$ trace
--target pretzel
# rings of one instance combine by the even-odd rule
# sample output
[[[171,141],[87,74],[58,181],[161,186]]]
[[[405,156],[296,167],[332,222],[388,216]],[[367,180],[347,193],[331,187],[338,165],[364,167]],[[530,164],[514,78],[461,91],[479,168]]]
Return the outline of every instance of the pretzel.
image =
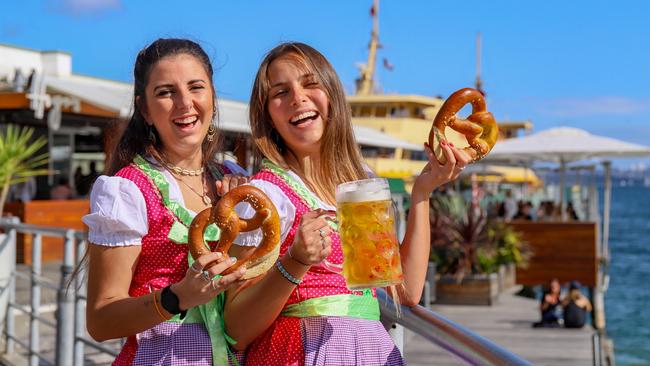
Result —
[[[453,93],[444,103],[435,118],[429,136],[429,145],[433,150],[436,157],[441,164],[445,164],[447,159],[440,145],[440,141],[446,141],[445,128],[448,127],[458,132],[466,137],[469,144],[469,146],[462,149],[469,154],[473,161],[478,161],[488,154],[496,142],[498,135],[498,127],[492,114],[486,110],[486,103],[482,93],[477,90],[469,88],[464,88]],[[472,114],[465,120],[456,118],[456,113],[462,109],[469,102],[472,106]]]
[[[273,266],[279,255],[280,247],[280,220],[276,208],[269,198],[258,188],[248,185],[243,185],[233,189],[226,194],[212,207],[204,210],[195,216],[190,226],[188,236],[188,245],[193,258],[198,258],[202,255],[210,252],[210,248],[206,244],[204,238],[204,232],[208,225],[215,223],[221,230],[221,235],[216,250],[223,253],[223,257],[217,261],[210,262],[204,268],[208,268],[224,260],[229,258],[228,252],[235,238],[242,232],[252,231],[261,227],[263,236],[262,240],[254,252],[247,257],[238,259],[236,263],[225,270],[220,274],[225,275],[231,273],[242,266],[246,266],[247,270],[242,279],[249,279],[264,274]],[[234,210],[235,206],[242,201],[251,205],[256,211],[255,215],[249,219],[241,219]]]

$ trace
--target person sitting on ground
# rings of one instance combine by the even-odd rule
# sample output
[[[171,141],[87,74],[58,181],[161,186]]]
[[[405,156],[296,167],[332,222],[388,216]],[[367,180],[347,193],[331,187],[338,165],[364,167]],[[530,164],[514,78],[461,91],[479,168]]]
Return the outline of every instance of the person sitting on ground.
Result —
[[[592,305],[588,298],[581,293],[581,284],[577,281],[571,281],[568,294],[561,302],[563,309],[564,326],[567,328],[581,328],[585,325],[587,313],[592,311]]]
[[[542,298],[540,306],[541,314],[541,321],[533,324],[533,327],[556,327],[560,326],[561,316],[561,303],[560,299],[561,287],[558,279],[552,279],[549,285],[549,288]]]

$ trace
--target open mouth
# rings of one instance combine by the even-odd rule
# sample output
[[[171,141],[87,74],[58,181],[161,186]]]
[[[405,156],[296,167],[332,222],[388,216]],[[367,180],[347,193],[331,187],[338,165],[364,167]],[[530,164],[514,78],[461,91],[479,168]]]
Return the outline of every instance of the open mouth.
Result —
[[[173,119],[172,121],[176,126],[181,128],[183,129],[190,128],[194,126],[195,126],[198,121],[198,116],[194,115],[195,116],[190,116]]]
[[[291,118],[290,123],[295,126],[298,126],[308,122],[312,121],[318,117],[320,115],[315,111],[306,111],[308,112],[303,112]]]

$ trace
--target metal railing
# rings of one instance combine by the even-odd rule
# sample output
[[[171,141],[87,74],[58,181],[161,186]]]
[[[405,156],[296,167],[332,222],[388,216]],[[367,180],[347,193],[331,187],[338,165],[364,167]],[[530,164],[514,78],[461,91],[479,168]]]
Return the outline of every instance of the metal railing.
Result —
[[[87,337],[85,322],[85,311],[86,301],[83,268],[74,280],[74,284],[68,286],[75,264],[79,263],[85,250],[86,240],[84,232],[67,229],[21,224],[15,219],[0,219],[0,227],[6,234],[7,245],[14,247],[0,253],[13,258],[4,258],[11,267],[7,288],[8,302],[4,333],[6,354],[16,354],[15,349],[16,344],[27,350],[29,365],[36,366],[44,364],[67,365],[84,365],[84,346],[89,346],[102,353],[106,353],[113,357],[118,356],[116,351]],[[58,285],[42,275],[42,237],[63,238],[63,262],[60,268],[60,277]],[[32,235],[31,260],[30,273],[27,275],[17,270],[16,263],[17,233]],[[40,313],[42,289],[52,290],[57,292],[56,303],[55,321],[48,319]],[[40,329],[41,325],[55,329],[55,351],[54,360],[42,353],[41,348]],[[16,302],[16,278],[22,278],[30,282],[30,307]],[[27,342],[18,337],[16,331],[15,310],[29,316],[29,333]]]
[[[471,365],[500,365],[523,366],[532,364],[513,353],[468,329],[422,306],[406,307],[401,305],[401,317],[396,316],[395,304],[383,289],[377,289],[377,295],[380,305],[382,316],[390,321],[401,325],[451,353]]]
[[[118,355],[116,351],[87,337],[85,321],[86,292],[84,280],[85,276],[83,269],[75,276],[73,285],[67,286],[75,265],[79,263],[85,250],[86,240],[85,233],[78,231],[22,224],[4,219],[0,221],[0,228],[4,230],[10,245],[16,245],[17,233],[33,235],[31,273],[27,275],[20,273],[16,270],[15,246],[13,252],[11,276],[9,283],[9,305],[7,311],[5,338],[5,350],[7,354],[14,353],[15,343],[28,350],[29,364],[35,366],[42,364],[71,365],[84,365],[84,347],[89,346],[98,351],[114,357]],[[401,307],[402,317],[396,318],[393,301],[382,289],[377,290],[383,317],[389,321],[400,324],[472,365],[531,365],[530,363],[500,346],[462,326],[451,321],[421,306]],[[43,236],[58,237],[64,238],[63,253],[63,263],[60,270],[61,276],[58,287],[41,276],[42,262],[41,253]],[[54,363],[40,352],[39,326],[42,324],[56,329],[56,346]],[[38,309],[41,305],[41,287],[57,291],[56,322],[42,317]],[[16,303],[16,277],[24,277],[30,280],[30,290],[31,308]],[[14,314],[16,310],[29,316],[29,342],[24,342],[16,336]]]

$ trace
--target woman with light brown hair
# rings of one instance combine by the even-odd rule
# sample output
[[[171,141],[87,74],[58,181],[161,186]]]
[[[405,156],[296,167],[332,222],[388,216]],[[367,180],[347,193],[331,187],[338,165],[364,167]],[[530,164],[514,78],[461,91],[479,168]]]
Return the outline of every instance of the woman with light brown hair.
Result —
[[[281,251],[276,266],[262,278],[249,281],[241,287],[228,291],[225,308],[226,332],[237,342],[234,347],[239,350],[246,350],[246,365],[328,365],[402,365],[403,359],[379,320],[379,310],[374,291],[349,291],[342,275],[328,270],[322,262],[342,263],[342,255],[339,234],[328,225],[335,207],[335,189],[338,184],[367,178],[373,174],[365,168],[352,128],[351,117],[342,85],[332,66],[320,52],[303,43],[284,43],[271,50],[261,64],[254,83],[250,104],[250,124],[261,169],[250,182],[265,192],[275,204],[281,219]],[[455,178],[469,161],[467,154],[449,145],[443,145],[448,161],[445,165],[439,165],[428,146],[429,163],[415,180],[411,196],[412,203],[405,238],[400,248],[405,286],[398,292],[404,304],[413,306],[419,302],[426,273],[430,244],[428,199],[433,189]],[[236,242],[244,246],[239,257],[250,251],[259,240],[260,232],[240,234]],[[237,212],[243,217],[249,217],[253,213],[245,208]]]

